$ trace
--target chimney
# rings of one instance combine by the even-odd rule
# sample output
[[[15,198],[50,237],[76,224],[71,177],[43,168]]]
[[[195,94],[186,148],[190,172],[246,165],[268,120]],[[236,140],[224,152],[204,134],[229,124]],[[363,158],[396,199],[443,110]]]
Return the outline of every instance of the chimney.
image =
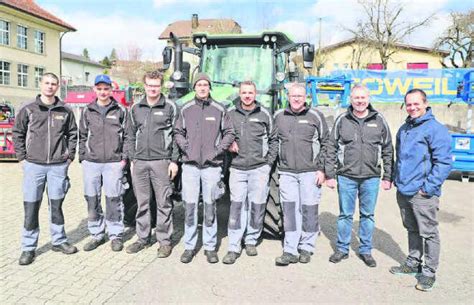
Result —
[[[191,23],[192,21],[191,25],[192,29],[197,29],[199,25],[198,16],[198,14],[192,14],[192,18]]]

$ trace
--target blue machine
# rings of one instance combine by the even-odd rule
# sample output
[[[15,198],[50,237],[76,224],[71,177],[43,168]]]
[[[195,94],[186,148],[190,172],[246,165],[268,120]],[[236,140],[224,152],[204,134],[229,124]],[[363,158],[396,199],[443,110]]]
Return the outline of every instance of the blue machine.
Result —
[[[462,84],[458,88],[457,98],[459,98],[464,102],[468,104],[468,108],[466,130],[466,134],[452,134],[452,136],[453,171],[458,171],[462,172],[462,180],[467,181],[474,176],[474,134],[471,133],[472,115],[472,106],[474,103],[474,70],[465,74]]]
[[[321,77],[309,76],[306,81],[307,94],[311,94],[313,107],[317,106],[321,104],[317,94],[327,94],[331,97],[336,95],[340,95],[340,102],[342,107],[348,107],[349,105],[348,98],[350,94],[351,84],[354,81],[343,76],[333,78]]]

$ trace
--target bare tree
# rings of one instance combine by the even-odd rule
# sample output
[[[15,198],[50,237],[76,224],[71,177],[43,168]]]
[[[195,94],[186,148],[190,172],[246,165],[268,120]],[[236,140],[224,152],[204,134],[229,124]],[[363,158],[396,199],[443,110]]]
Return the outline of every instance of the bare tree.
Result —
[[[356,38],[351,46],[352,52],[351,57],[351,61],[350,65],[351,69],[364,69],[368,63],[367,60],[364,60],[364,55],[367,55],[370,51],[370,44],[363,40]]]
[[[404,8],[402,4],[392,0],[358,0],[365,13],[365,18],[359,21],[354,29],[346,29],[355,36],[356,40],[364,41],[368,45],[376,50],[380,57],[381,63],[385,70],[389,61],[394,54],[398,52],[396,45],[401,42],[418,28],[426,26],[434,15],[434,13],[418,22],[407,22],[403,17]]]
[[[450,53],[447,57],[451,66],[457,68],[466,68],[472,65],[474,58],[474,51],[473,47],[474,41],[474,10],[470,10],[469,12],[464,13],[459,13],[453,12],[450,14],[451,18],[451,24],[439,38],[435,41],[435,49],[446,49],[450,51]],[[444,67],[449,67],[442,58],[441,63]]]

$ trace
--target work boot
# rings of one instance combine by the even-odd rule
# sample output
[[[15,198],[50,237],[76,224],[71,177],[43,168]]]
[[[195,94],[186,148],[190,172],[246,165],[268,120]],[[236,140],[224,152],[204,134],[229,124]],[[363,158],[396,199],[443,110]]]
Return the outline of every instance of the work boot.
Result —
[[[389,271],[393,274],[398,275],[409,275],[414,276],[421,273],[421,265],[419,265],[416,267],[412,267],[407,265],[406,262],[398,266],[391,267]]]
[[[105,242],[106,241],[102,238],[103,239],[96,239],[92,238],[91,240],[84,245],[83,250],[86,251],[90,251],[94,250]]]
[[[164,246],[160,246],[157,251],[157,257],[160,258],[165,258],[171,255],[172,249],[171,245],[162,245]]]
[[[247,245],[246,244],[245,249],[247,256],[257,256],[258,254],[257,249],[255,245]]]
[[[376,262],[372,255],[370,254],[360,254],[360,257],[363,262],[369,267],[376,267]]]
[[[427,292],[432,290],[434,284],[436,279],[435,280],[435,276],[431,277],[421,274],[417,279],[417,283],[415,287],[418,290]]]
[[[195,254],[194,250],[185,250],[181,256],[180,260],[182,263],[186,263],[186,264],[191,262]]]
[[[217,253],[215,250],[210,251],[206,250],[204,252],[205,256],[206,255],[208,263],[209,263],[213,264],[218,262],[219,261]]]
[[[230,251],[224,256],[223,261],[223,263],[226,264],[234,264],[236,260],[240,255],[239,253]]]
[[[278,266],[288,266],[289,264],[293,264],[298,262],[298,256],[285,252],[283,254],[275,259],[275,264]]]
[[[143,250],[144,249],[150,245],[141,241],[137,241],[133,243],[126,248],[126,252],[129,254],[134,254],[139,252]]]
[[[121,238],[116,238],[111,241],[111,247],[112,251],[117,252],[119,252],[123,250],[123,242]]]
[[[336,264],[337,263],[341,262],[341,260],[349,258],[348,257],[348,253],[344,253],[337,250],[330,256],[329,261]]]
[[[71,245],[67,242],[65,242],[59,245],[53,245],[52,247],[52,251],[58,252],[62,252],[63,254],[67,254],[67,255],[76,253],[79,250],[74,246]]]
[[[19,265],[27,265],[31,264],[34,260],[35,256],[35,251],[23,251],[19,259]]]
[[[310,262],[311,261],[311,257],[312,253],[308,251],[304,250],[301,250],[300,252],[299,261],[300,263],[304,263],[305,264]]]

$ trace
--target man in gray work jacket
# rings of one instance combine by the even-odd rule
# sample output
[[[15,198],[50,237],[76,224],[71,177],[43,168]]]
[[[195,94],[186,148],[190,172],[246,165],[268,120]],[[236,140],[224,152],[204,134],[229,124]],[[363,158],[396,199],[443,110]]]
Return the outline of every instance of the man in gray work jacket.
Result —
[[[360,219],[359,228],[359,256],[368,267],[376,267],[376,262],[371,253],[372,247],[372,239],[374,227],[374,216],[381,175],[381,169],[383,164],[382,188],[388,191],[391,187],[391,180],[393,161],[393,150],[390,131],[388,125],[383,116],[372,107],[369,101],[369,89],[363,85],[355,85],[350,92],[351,104],[346,112],[342,114],[336,119],[332,132],[326,155],[326,174],[327,178],[326,185],[333,189],[336,185],[336,173],[338,186],[339,208],[340,212],[337,223],[337,248],[335,252],[329,259],[331,263],[339,263],[342,259],[347,259],[351,240],[353,217],[357,197],[359,200]]]
[[[39,211],[46,183],[48,197],[50,229],[52,241],[52,250],[68,254],[77,253],[77,248],[67,242],[62,205],[69,186],[69,181],[67,175],[69,164],[74,160],[77,142],[77,127],[72,110],[68,107],[55,95],[59,87],[59,79],[54,73],[46,73],[41,77],[40,86],[40,94],[32,101],[22,105],[16,118],[13,130],[13,140],[17,157],[23,169],[24,224],[21,243],[22,253],[19,260],[19,265],[30,265],[34,259],[39,237]]]
[[[159,246],[157,254],[158,258],[166,258],[172,253],[171,238],[173,226],[172,217],[172,182],[178,171],[177,161],[178,157],[178,150],[173,140],[174,125],[179,114],[176,105],[161,93],[161,87],[163,83],[163,75],[157,71],[145,73],[143,79],[146,95],[141,101],[133,106],[130,112],[130,133],[128,151],[131,160],[132,182],[137,201],[136,228],[138,240],[127,247],[126,251],[131,254],[139,252],[150,245],[151,229],[151,215],[150,202],[154,192],[157,209],[157,216],[155,232]]]
[[[79,127],[79,160],[82,164],[83,172],[84,196],[87,203],[88,217],[88,228],[92,238],[84,246],[84,251],[92,251],[105,242],[105,232],[107,228],[112,250],[116,252],[122,251],[123,247],[122,239],[124,230],[123,217],[122,185],[123,169],[127,162],[127,156],[123,146],[127,136],[128,111],[112,97],[112,83],[109,75],[97,75],[95,79],[94,91],[98,97],[86,107],[82,112]],[[101,204],[101,190],[103,186],[106,204],[105,217]]]
[[[184,236],[185,250],[181,257],[181,262],[186,263],[191,262],[195,254],[197,239],[198,215],[198,206],[200,190],[202,188],[202,198],[204,207],[203,236],[203,246],[209,263],[218,263],[218,258],[216,250],[217,238],[217,228],[216,205],[218,185],[221,178],[222,165],[225,152],[234,140],[235,136],[230,119],[223,106],[210,97],[211,82],[209,77],[203,73],[199,73],[196,77],[193,86],[196,93],[195,98],[183,106],[175,128],[175,139],[182,153],[182,198],[185,204],[186,215],[185,220],[185,232]]]
[[[286,266],[294,262],[309,263],[315,247],[315,241],[319,230],[319,220],[318,209],[321,196],[321,186],[325,179],[324,168],[324,159],[328,138],[328,128],[324,116],[318,111],[309,107],[306,103],[306,91],[305,84],[291,83],[288,91],[289,107],[278,111],[274,115],[279,143],[279,161],[278,165],[280,190],[280,198],[282,205],[285,236],[284,241],[283,254],[275,259],[275,263],[279,266]]]
[[[229,182],[231,201],[228,229],[229,244],[228,251],[222,262],[226,264],[233,264],[240,255],[242,239],[245,233],[245,248],[248,256],[257,256],[256,245],[262,231],[266,205],[269,189],[269,175],[273,164],[276,158],[278,149],[278,143],[272,117],[269,112],[255,100],[256,94],[256,84],[250,80],[240,84],[239,94],[240,98],[236,101],[235,105],[228,110],[236,135],[236,139],[229,148],[233,155],[230,172]]]

